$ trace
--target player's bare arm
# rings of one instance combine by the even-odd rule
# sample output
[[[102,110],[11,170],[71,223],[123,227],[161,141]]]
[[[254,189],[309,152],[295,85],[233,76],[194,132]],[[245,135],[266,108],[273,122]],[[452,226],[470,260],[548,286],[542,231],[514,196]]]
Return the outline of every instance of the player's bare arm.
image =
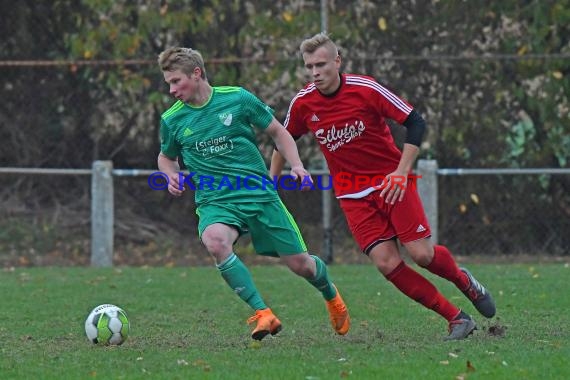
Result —
[[[313,183],[310,173],[305,169],[299,156],[296,144],[293,138],[281,124],[274,118],[270,125],[267,127],[266,131],[273,140],[279,152],[273,152],[281,156],[280,162],[276,161],[275,168],[273,164],[273,157],[270,171],[271,175],[279,175],[283,167],[284,162],[283,159],[287,160],[291,167],[290,174],[295,178],[303,179],[308,177],[310,182]]]
[[[271,160],[270,169],[270,177],[273,178],[280,175],[281,174],[286,162],[285,158],[278,151],[274,149]]]
[[[185,189],[180,186],[179,179],[179,174],[180,168],[178,163],[177,158],[171,158],[165,155],[161,152],[158,156],[158,166],[159,170],[167,175],[169,179],[168,189],[169,193],[173,195],[178,197],[182,195]]]

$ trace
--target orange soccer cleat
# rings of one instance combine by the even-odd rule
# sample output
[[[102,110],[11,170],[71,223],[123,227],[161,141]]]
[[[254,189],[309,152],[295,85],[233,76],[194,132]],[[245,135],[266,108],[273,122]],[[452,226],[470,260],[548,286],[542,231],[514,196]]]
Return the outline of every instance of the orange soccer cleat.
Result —
[[[278,334],[282,330],[282,326],[280,321],[273,313],[270,308],[266,308],[268,309],[256,310],[254,315],[247,320],[247,324],[251,324],[257,321],[257,326],[252,332],[252,339],[261,340],[269,334],[274,335]]]
[[[335,288],[337,294],[332,300],[326,301],[326,305],[328,310],[331,323],[336,333],[340,335],[345,335],[348,331],[350,327],[350,317],[346,306],[337,288],[333,285]]]

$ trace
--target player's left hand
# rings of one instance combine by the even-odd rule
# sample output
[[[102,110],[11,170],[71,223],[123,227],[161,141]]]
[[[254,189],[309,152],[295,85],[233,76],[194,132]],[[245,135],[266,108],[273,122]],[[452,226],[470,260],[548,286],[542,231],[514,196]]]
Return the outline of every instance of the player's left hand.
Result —
[[[406,189],[407,183],[407,177],[406,173],[401,173],[395,170],[395,172],[388,174],[384,179],[380,187],[382,190],[380,194],[381,197],[384,198],[386,203],[393,204],[397,201],[402,201],[404,197]]]
[[[313,180],[309,172],[302,166],[295,166],[291,167],[290,174],[294,179],[300,182],[300,191],[306,191],[314,189],[314,185]]]

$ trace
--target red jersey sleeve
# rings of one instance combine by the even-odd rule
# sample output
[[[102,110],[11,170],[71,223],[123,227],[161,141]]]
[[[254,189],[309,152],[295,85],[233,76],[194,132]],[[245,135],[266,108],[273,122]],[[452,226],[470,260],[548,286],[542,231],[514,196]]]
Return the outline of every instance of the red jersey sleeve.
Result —
[[[409,103],[393,93],[392,92],[376,82],[374,89],[376,109],[378,110],[380,116],[391,119],[402,125],[405,120],[413,109],[413,108]]]
[[[303,89],[293,98],[290,104],[285,120],[283,124],[290,134],[294,137],[299,137],[307,133],[308,131],[307,125],[303,122],[304,118],[302,111],[301,101],[299,101],[300,97],[305,93],[305,89]]]

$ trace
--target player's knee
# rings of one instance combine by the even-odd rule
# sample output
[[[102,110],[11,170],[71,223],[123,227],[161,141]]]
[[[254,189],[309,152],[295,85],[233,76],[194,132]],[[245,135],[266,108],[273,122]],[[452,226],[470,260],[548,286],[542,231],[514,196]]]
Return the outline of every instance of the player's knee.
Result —
[[[386,242],[384,247],[376,246],[369,254],[370,258],[378,270],[385,276],[392,272],[401,262],[401,258],[397,249],[389,247],[390,242]]]
[[[428,238],[422,239],[407,243],[403,243],[411,259],[418,265],[422,267],[427,267],[432,262],[434,255],[434,249],[432,244]]]
[[[389,260],[375,260],[374,263],[379,272],[380,272],[385,276],[389,274],[396,268],[399,263],[399,261]]]
[[[300,254],[296,255],[288,256],[285,260],[287,265],[291,271],[300,276],[307,278],[311,278],[315,276],[315,272],[314,261],[308,254]]]
[[[418,250],[414,250],[416,251],[408,250],[408,252],[413,261],[418,265],[422,267],[426,267],[430,264],[433,259],[433,252],[429,252],[431,251],[427,249],[422,249]]]
[[[229,240],[221,236],[214,234],[207,234],[205,233],[202,237],[202,241],[208,252],[217,259],[221,255],[226,254],[232,251],[233,247]]]

